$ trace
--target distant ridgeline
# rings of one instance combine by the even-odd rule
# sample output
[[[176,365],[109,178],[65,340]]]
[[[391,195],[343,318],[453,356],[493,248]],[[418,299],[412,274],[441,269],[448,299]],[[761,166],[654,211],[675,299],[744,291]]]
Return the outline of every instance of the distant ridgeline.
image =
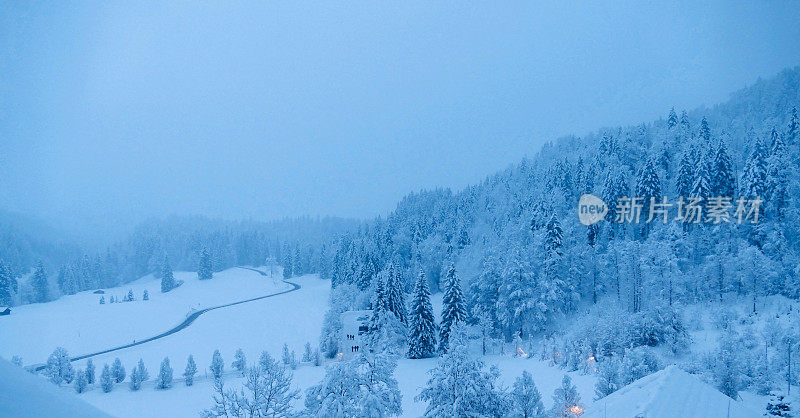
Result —
[[[173,270],[197,271],[202,250],[208,250],[212,259],[212,269],[216,271],[239,265],[264,265],[269,261],[287,267],[287,274],[294,275],[314,273],[319,270],[320,258],[325,252],[325,243],[332,240],[333,236],[356,230],[360,222],[337,218],[298,218],[267,222],[242,221],[238,222],[213,220],[201,217],[172,217],[165,219],[148,221],[140,225],[123,241],[110,246],[101,254],[87,255],[75,245],[59,246],[32,233],[22,234],[16,232],[18,228],[0,227],[0,259],[9,269],[0,268],[0,306],[51,300],[65,294],[71,294],[84,290],[116,286],[136,279],[149,273],[159,274],[166,259]],[[29,280],[17,280],[18,286],[6,277],[17,278],[32,273]],[[41,269],[36,265],[43,260]]]
[[[377,219],[358,232],[337,239],[329,248],[320,273],[341,290],[332,310],[367,309],[377,278],[391,263],[403,271],[405,290],[409,292],[418,273],[423,271],[434,291],[439,289],[444,270],[454,262],[467,298],[469,315],[486,315],[508,337],[514,334],[530,335],[544,329],[554,318],[586,304],[614,301],[634,312],[683,301],[719,300],[726,294],[762,296],[777,293],[796,299],[800,291],[800,172],[800,131],[796,107],[800,108],[800,66],[735,93],[727,103],[688,112],[665,109],[665,118],[635,126],[603,129],[583,137],[569,136],[545,145],[537,155],[456,193],[443,189],[408,194],[386,219]],[[585,192],[600,197],[610,208],[604,220],[589,227],[578,222],[578,200]],[[649,223],[650,200],[670,203],[667,223],[659,216]],[[630,220],[624,198],[642,197],[641,220],[637,223]],[[697,221],[680,221],[692,198],[703,211]],[[726,207],[730,216],[714,224],[712,205]],[[742,223],[736,222],[739,198],[745,210]],[[761,200],[756,224],[752,210],[757,200]]]

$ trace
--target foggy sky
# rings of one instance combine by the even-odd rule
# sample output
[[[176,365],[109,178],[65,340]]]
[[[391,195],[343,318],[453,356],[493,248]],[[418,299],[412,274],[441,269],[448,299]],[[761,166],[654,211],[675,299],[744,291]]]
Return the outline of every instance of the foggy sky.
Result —
[[[363,2],[334,5],[329,2],[87,2],[43,2],[32,5],[21,2],[0,2],[0,208],[23,212],[74,228],[124,228],[145,217],[172,214],[205,214],[213,217],[269,219],[303,215],[371,216],[388,213],[407,192],[438,186],[461,188],[536,152],[543,142],[565,134],[581,134],[605,126],[642,122],[665,116],[671,106],[687,109],[724,101],[732,91],[800,62],[800,5],[797,1],[721,2],[712,5],[660,2],[536,2],[463,4],[459,2]]]

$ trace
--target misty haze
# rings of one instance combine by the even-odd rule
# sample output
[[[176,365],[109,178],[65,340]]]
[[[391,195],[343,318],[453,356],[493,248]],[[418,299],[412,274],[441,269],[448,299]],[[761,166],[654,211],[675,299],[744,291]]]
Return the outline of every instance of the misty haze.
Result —
[[[800,401],[800,2],[788,0],[761,2],[421,2],[34,2],[0,0],[0,417],[574,417],[795,417]]]

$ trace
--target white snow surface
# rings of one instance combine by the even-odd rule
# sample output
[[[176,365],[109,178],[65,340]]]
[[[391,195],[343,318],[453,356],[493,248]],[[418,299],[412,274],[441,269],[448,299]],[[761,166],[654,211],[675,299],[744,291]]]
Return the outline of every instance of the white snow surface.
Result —
[[[637,380],[606,397],[593,403],[582,418],[602,418],[606,417],[625,418],[742,418],[760,417],[760,415],[693,376],[673,365]]]
[[[42,377],[33,375],[16,366],[0,358],[0,416],[17,418],[34,417],[38,418],[47,417],[106,417],[107,415],[84,401],[61,390]]]
[[[11,315],[0,318],[0,355],[7,359],[14,355],[21,355],[26,365],[44,363],[50,353],[58,346],[62,346],[73,356],[91,353],[141,340],[161,333],[181,323],[191,311],[278,292],[291,287],[278,279],[261,276],[257,272],[240,268],[233,268],[214,274],[213,280],[199,281],[195,272],[175,272],[175,279],[184,281],[183,285],[167,293],[160,293],[160,280],[149,275],[120,287],[105,290],[106,304],[98,304],[101,296],[88,291],[62,297],[56,301],[15,307]],[[247,304],[208,312],[200,316],[189,328],[158,341],[111,354],[112,358],[128,356],[143,347],[181,338],[180,345],[192,345],[185,339],[185,333],[195,331],[197,327],[207,329],[214,324],[227,323],[227,328],[237,326],[236,322],[253,323]],[[110,295],[121,300],[127,293],[131,289],[136,301],[109,304]],[[141,296],[146,288],[151,299],[145,302]],[[271,299],[248,303],[270,305]],[[238,310],[239,314],[234,316],[228,315],[229,310]],[[197,356],[203,347],[195,345]],[[95,358],[95,364],[104,359]],[[186,360],[174,358],[179,363]],[[176,341],[167,345],[177,346]],[[160,359],[151,366],[158,366]]]

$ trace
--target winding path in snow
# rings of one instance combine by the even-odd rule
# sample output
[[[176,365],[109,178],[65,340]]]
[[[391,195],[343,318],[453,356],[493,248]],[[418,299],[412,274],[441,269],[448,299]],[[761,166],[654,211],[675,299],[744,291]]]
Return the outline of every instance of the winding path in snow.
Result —
[[[199,317],[203,314],[210,311],[242,304],[281,295],[295,291],[302,287],[298,284],[284,279],[283,282],[292,286],[292,288],[280,292],[225,304],[202,309],[194,312],[185,318],[185,320],[176,326],[166,331],[155,336],[131,343],[88,354],[78,356],[70,358],[71,362],[80,360],[140,345],[172,335],[190,326]],[[243,267],[237,267],[239,268],[253,271],[268,278],[268,274],[255,268]],[[44,363],[33,367],[36,372],[43,370],[46,366]]]

